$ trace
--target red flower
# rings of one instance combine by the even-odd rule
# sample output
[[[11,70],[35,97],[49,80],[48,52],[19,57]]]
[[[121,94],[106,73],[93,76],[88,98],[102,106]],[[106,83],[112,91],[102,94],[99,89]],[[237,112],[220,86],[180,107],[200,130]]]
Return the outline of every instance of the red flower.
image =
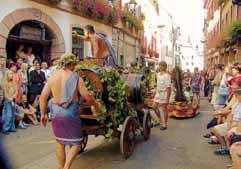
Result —
[[[94,6],[94,16],[98,19],[99,19],[103,20],[105,16],[108,16],[110,11],[110,8],[106,0],[96,0]]]
[[[85,15],[91,16],[93,13],[94,0],[83,0],[82,3],[82,10]]]
[[[81,0],[73,0],[73,3],[79,5],[81,2]]]

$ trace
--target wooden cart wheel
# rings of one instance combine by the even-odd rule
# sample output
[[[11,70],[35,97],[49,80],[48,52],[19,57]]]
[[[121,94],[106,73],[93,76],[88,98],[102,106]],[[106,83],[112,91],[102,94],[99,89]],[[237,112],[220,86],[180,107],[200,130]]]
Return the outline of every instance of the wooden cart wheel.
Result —
[[[150,138],[151,130],[151,116],[149,112],[149,111],[144,114],[143,123],[143,132],[144,140],[148,140]]]
[[[88,140],[88,136],[89,135],[85,134],[83,135],[83,139],[81,143],[81,147],[79,153],[79,154],[83,153],[87,145]]]
[[[120,146],[121,152],[124,158],[126,158],[126,159],[131,156],[134,150],[135,144],[136,121],[131,117],[129,115],[125,120],[122,130],[120,140]]]

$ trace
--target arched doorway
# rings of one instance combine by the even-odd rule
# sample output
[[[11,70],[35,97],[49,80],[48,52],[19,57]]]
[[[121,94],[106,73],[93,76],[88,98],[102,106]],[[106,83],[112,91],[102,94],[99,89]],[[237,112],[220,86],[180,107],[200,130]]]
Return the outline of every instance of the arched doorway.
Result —
[[[6,16],[0,23],[0,55],[8,57],[15,57],[13,56],[8,56],[15,52],[14,50],[16,45],[23,42],[29,45],[33,45],[36,50],[44,59],[57,58],[62,55],[65,51],[65,43],[63,35],[61,30],[59,27],[51,17],[39,9],[33,8],[25,8],[19,9],[14,11]],[[42,32],[40,32],[46,35],[42,35],[40,40],[35,38],[35,39],[29,35],[20,36],[20,29],[24,26],[26,31],[22,30],[22,33],[26,32],[28,33],[27,29],[34,31],[33,27],[34,28],[39,28]],[[9,47],[8,43],[12,43],[14,47]],[[36,46],[41,44],[38,50]],[[38,32],[37,29],[34,30]]]
[[[42,22],[34,20],[28,20],[20,23],[14,26],[12,30],[11,30],[7,39],[6,49],[7,55],[7,59],[15,60],[16,58],[16,51],[19,45],[24,45],[25,51],[26,52],[27,47],[31,47],[36,58],[38,58],[43,61],[50,61],[51,59],[51,49],[52,39],[54,39],[54,34],[50,28]]]

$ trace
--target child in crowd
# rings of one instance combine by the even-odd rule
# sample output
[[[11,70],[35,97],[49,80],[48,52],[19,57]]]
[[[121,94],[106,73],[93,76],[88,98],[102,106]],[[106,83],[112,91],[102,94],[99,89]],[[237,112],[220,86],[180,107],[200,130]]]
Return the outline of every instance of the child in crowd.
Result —
[[[16,86],[13,81],[13,72],[11,71],[7,71],[4,76],[3,81],[3,87],[4,101],[4,105],[2,115],[3,126],[2,131],[3,129],[3,134],[8,135],[10,131],[11,132],[16,132],[15,125],[15,116],[14,101],[17,94],[17,91]]]
[[[19,104],[17,106],[18,112],[21,114],[26,115],[27,118],[31,120],[32,124],[37,125],[38,125],[38,122],[36,116],[36,109],[28,103],[26,95],[23,95],[23,101]],[[24,125],[22,126],[27,126],[25,125],[27,124],[23,123],[20,122],[20,127],[21,125],[22,124]]]
[[[193,96],[191,91],[191,87],[188,86],[188,88],[187,86],[184,92],[184,94],[188,102],[192,102]]]

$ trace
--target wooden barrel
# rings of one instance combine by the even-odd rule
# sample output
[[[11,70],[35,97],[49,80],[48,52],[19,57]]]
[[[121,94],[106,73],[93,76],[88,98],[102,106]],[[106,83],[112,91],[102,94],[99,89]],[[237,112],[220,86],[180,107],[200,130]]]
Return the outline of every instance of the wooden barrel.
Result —
[[[129,88],[129,98],[128,100],[132,103],[136,104],[143,103],[144,101],[144,99],[142,95],[141,88],[141,82],[143,78],[143,74],[131,73],[130,74],[126,74],[125,73],[124,78]]]

